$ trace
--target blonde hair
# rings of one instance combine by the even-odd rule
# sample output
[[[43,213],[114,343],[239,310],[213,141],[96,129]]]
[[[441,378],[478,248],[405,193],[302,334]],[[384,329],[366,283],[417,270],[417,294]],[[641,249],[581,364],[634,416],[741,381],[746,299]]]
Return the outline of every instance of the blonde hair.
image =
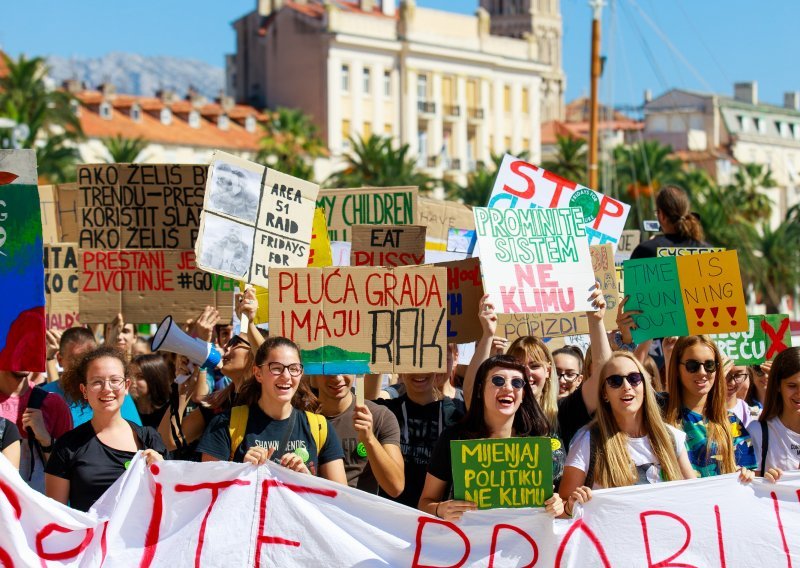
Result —
[[[548,376],[543,386],[538,402],[554,432],[558,432],[558,409],[557,405],[559,386],[555,370],[555,364],[549,349],[540,338],[528,335],[517,338],[510,346],[506,353],[520,361],[523,365],[527,365],[527,359],[549,366]]]
[[[627,351],[615,351],[603,366],[598,383],[599,396],[600,400],[594,421],[590,427],[596,442],[596,456],[594,470],[594,482],[605,488],[620,487],[634,485],[638,478],[635,464],[632,460],[628,448],[628,434],[620,430],[610,405],[604,395],[605,377],[609,365],[617,359],[626,359],[632,361],[643,376],[646,372],[640,361]],[[644,395],[642,407],[642,427],[660,464],[663,476],[666,481],[671,481],[683,479],[674,445],[674,439],[662,418],[653,389],[648,380],[642,381]]]
[[[726,402],[726,385],[721,376],[723,360],[714,341],[703,335],[680,337],[674,346],[667,370],[667,388],[669,399],[665,414],[667,422],[680,428],[680,412],[683,407],[684,388],[680,378],[680,363],[685,350],[695,345],[703,345],[712,350],[716,364],[713,385],[706,398],[702,415],[706,422],[707,439],[706,450],[706,458],[707,462],[715,455],[721,456],[720,473],[734,473],[737,468],[734,456],[733,444]]]

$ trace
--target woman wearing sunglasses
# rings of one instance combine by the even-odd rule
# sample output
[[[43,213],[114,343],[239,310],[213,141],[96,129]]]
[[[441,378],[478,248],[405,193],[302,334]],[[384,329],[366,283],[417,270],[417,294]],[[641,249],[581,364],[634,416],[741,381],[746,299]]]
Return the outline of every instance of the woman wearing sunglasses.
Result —
[[[462,440],[488,438],[504,438],[532,436],[549,436],[550,426],[533,393],[528,374],[528,369],[513,357],[502,355],[492,357],[483,362],[477,372],[470,407],[465,417],[459,424],[446,429],[438,441],[431,460],[419,504],[419,509],[449,521],[458,521],[466,510],[476,510],[476,504],[452,498],[452,467],[450,445],[451,440]],[[562,513],[563,507],[560,497],[556,494],[545,503],[546,511],[556,516]],[[560,476],[564,457],[564,449],[559,445],[553,456],[553,477]]]
[[[281,337],[270,337],[258,348],[253,369],[254,378],[243,385],[237,401],[240,405],[212,419],[198,446],[204,461],[235,461],[260,465],[270,460],[298,472],[320,476],[346,485],[342,446],[334,428],[322,416],[307,412],[310,406],[318,406],[308,386],[301,382],[303,371],[299,349],[291,340]]]
[[[663,421],[653,388],[646,378],[643,366],[629,351],[616,351],[601,369],[599,388],[599,404],[593,421],[576,435],[571,445],[559,491],[566,503],[564,512],[571,517],[575,502],[583,503],[591,498],[591,488],[610,488],[695,478],[684,447],[685,434],[678,429],[668,425]]]
[[[780,476],[780,471],[795,471],[800,469],[800,347],[791,347],[779,353],[772,363],[769,378],[764,409],[758,421],[752,422],[748,429],[755,445],[760,475],[765,476],[769,473]]]
[[[81,511],[87,511],[104,492],[123,474],[138,451],[143,450],[148,464],[163,459],[164,445],[158,433],[152,428],[139,426],[122,418],[120,408],[130,386],[125,355],[113,348],[104,346],[87,353],[74,368],[66,372],[61,380],[65,393],[70,399],[89,405],[94,413],[92,419],[72,430],[57,440],[46,466],[45,492],[47,496]]]
[[[686,445],[690,461],[694,469],[702,477],[731,473],[746,468],[752,470],[757,466],[751,439],[740,420],[733,414],[728,412],[726,404],[726,381],[717,380],[722,371],[722,358],[716,344],[706,336],[679,337],[672,351],[667,368],[667,389],[669,394],[666,406],[665,417],[667,423],[681,428],[686,434]]]

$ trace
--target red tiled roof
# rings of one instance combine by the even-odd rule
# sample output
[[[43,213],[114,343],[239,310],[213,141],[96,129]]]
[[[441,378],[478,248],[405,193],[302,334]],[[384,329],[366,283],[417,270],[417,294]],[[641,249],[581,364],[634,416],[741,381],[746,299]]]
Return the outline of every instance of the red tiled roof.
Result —
[[[393,16],[386,16],[382,11],[379,1],[375,2],[375,5],[371,11],[366,11],[362,10],[358,1],[332,0],[332,3],[341,10],[345,12],[364,14],[377,17],[395,19],[399,18],[397,10]],[[304,3],[287,0],[285,6],[295,11],[310,17],[321,18],[325,13],[325,6],[321,3],[312,1]],[[393,0],[382,0],[385,1],[395,1]]]
[[[222,107],[217,102],[195,107],[190,101],[181,100],[168,104],[156,98],[127,95],[113,95],[107,99],[112,106],[111,119],[101,118],[96,107],[104,100],[103,94],[96,91],[84,91],[76,94],[82,105],[79,117],[85,136],[92,138],[105,138],[119,135],[128,138],[142,138],[150,142],[184,146],[205,147],[246,151],[257,151],[262,133],[260,127],[254,132],[249,132],[235,121],[251,116],[262,122],[267,117],[254,108],[241,105],[234,106],[228,114],[230,119],[228,129],[223,131],[216,125],[216,120],[222,112]],[[199,128],[192,128],[186,120],[177,114],[186,115],[194,108],[201,114]],[[169,125],[162,124],[159,117],[160,110],[166,107],[173,111],[173,118]],[[138,121],[134,121],[129,115],[130,107],[137,102],[143,110]]]
[[[588,140],[590,126],[588,122],[566,122],[553,120],[543,123],[541,127],[541,144],[548,145],[557,144],[557,136],[564,136],[584,139]],[[641,122],[628,119],[625,120],[601,121],[597,124],[600,131],[609,130],[623,130],[627,131],[636,130],[643,130],[645,125]]]
[[[8,73],[8,68],[5,62],[3,55],[7,55],[4,51],[0,50],[0,78],[1,78],[5,77]]]

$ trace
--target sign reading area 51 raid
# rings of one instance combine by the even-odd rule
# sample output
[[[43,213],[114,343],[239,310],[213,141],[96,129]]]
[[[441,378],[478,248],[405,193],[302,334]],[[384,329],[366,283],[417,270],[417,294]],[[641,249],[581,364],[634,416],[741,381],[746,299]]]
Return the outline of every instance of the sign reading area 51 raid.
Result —
[[[289,267],[305,267],[308,263],[314,210],[319,187],[314,184],[264,167],[223,152],[215,151],[209,171],[198,238],[195,245],[197,265],[205,271],[235,278],[266,287],[268,286],[268,266]]]
[[[576,183],[567,180],[542,168],[506,154],[499,169],[488,205],[493,208],[556,208],[579,207],[583,212],[584,222],[589,244],[613,244],[615,250],[623,230],[630,209],[629,205]]]

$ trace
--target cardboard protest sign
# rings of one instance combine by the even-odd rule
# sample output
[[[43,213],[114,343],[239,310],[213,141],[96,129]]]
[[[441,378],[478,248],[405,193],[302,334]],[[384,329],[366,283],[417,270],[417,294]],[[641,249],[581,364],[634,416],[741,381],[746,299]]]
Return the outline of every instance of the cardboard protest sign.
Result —
[[[506,154],[499,168],[488,206],[492,208],[558,208],[577,207],[582,210],[586,233],[590,244],[612,243],[615,247],[620,238],[630,209],[629,205],[574,182],[569,181],[547,170]]]
[[[75,243],[54,243],[44,244],[44,255],[46,307],[46,325],[48,329],[63,330],[80,324],[79,317],[79,290],[78,249]]]
[[[629,260],[624,263],[625,289],[630,298],[625,308],[632,310],[642,310],[642,314],[633,317],[638,327],[632,331],[634,340],[638,343],[650,338],[742,331],[746,331],[748,326],[744,296],[736,250],[695,255],[663,257]]]
[[[457,244],[458,235],[469,234],[474,237],[474,217],[470,206],[450,201],[443,201],[425,197],[419,197],[418,203],[419,207],[419,224],[427,226],[426,246],[427,250],[434,250],[460,252],[468,252],[464,250],[455,250],[451,246]]]
[[[294,269],[270,268],[269,284],[271,333],[287,337],[298,343],[306,370],[309,374],[429,372],[442,372],[446,362],[446,269],[427,266],[390,268],[381,267],[339,267]]]
[[[557,440],[543,437],[513,438],[495,439],[455,440],[450,442],[454,498],[475,503],[479,509],[502,508],[543,507],[545,501],[553,495],[552,464],[552,444],[561,443]]]
[[[447,269],[447,343],[466,343],[477,341],[482,335],[482,329],[478,315],[481,299],[484,294],[481,276],[481,266],[479,258],[469,258],[463,260],[439,263],[435,266]]]
[[[45,299],[41,211],[37,186],[36,154],[34,150],[0,150],[0,296],[4,299],[0,303],[0,370],[41,372],[45,369]]]
[[[748,330],[743,332],[735,332],[724,334],[712,334],[711,336],[723,354],[733,361],[735,365],[756,365],[772,359],[780,352],[791,346],[791,332],[789,326],[789,315],[764,315],[748,316]]]
[[[615,252],[615,263],[620,264],[624,261],[630,259],[632,254],[635,249],[641,242],[641,232],[638,230],[623,230]]]
[[[578,208],[556,209],[509,209],[473,208],[485,289],[498,313],[561,313],[579,311],[592,311],[596,309],[586,300],[595,281],[582,211]]]
[[[540,314],[536,313],[518,314],[498,314],[498,333],[511,341],[521,336],[532,335],[543,338],[550,338],[589,334],[588,320],[584,311],[559,314]],[[616,329],[617,306],[620,300],[613,249],[610,244],[589,246],[594,277],[600,284],[607,306],[604,318],[604,323],[607,330]]]
[[[351,229],[352,233],[352,242],[350,260],[350,266],[382,266],[391,267],[417,265],[425,263],[426,227],[418,225],[353,225]]]
[[[326,214],[328,229],[331,241],[352,241],[352,232],[350,228],[354,225],[367,224],[382,225],[386,224],[397,225],[410,225],[416,223],[418,206],[417,202],[418,188],[409,186],[380,188],[370,187],[342,189],[320,189],[317,200],[317,206],[323,208]]]
[[[315,208],[311,239],[311,245],[308,264],[309,267],[322,267],[331,266],[333,262],[331,247],[326,225],[324,211],[320,208]],[[258,300],[258,308],[254,324],[260,324],[269,323],[269,294],[268,289],[261,286],[254,286],[257,302]],[[244,289],[247,283],[239,281],[239,287],[240,291]]]
[[[678,256],[683,256],[700,254],[712,252],[720,252],[726,250],[724,247],[657,247],[657,257]]]
[[[210,166],[198,237],[194,245],[199,267],[206,271],[243,280],[248,283],[268,286],[268,266],[303,267],[308,265],[312,229],[318,186],[314,184],[216,150]]]

